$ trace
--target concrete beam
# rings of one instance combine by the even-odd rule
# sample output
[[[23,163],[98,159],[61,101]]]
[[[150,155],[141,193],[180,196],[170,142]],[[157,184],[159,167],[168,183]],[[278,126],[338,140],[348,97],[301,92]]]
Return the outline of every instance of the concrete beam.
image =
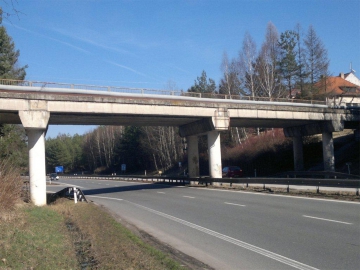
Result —
[[[214,116],[208,118],[204,118],[200,120],[187,124],[180,126],[179,129],[180,136],[183,137],[192,136],[206,133],[210,131],[216,130],[219,131],[228,130],[230,125],[230,118],[226,109],[221,109],[221,108],[214,111]]]
[[[45,129],[47,128],[50,116],[50,112],[41,110],[37,111],[33,110],[29,110],[25,111],[19,111],[19,115],[21,122],[25,129]]]
[[[321,134],[325,132],[331,132],[342,131],[344,128],[344,124],[342,121],[338,120],[334,120],[332,121],[325,121],[301,126],[289,127],[283,129],[285,136],[287,137],[306,136],[318,134]]]
[[[181,137],[186,137],[193,136],[197,135],[202,134],[209,131],[214,130],[214,126],[211,118],[205,118],[201,120],[200,120],[187,124],[183,125],[179,127],[179,133]]]

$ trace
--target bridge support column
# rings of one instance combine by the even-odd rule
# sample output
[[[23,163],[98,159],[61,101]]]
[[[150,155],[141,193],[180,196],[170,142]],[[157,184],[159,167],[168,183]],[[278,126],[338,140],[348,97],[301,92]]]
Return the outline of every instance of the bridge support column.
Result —
[[[293,139],[293,146],[294,164],[294,170],[297,171],[301,171],[304,169],[303,154],[303,143],[302,136],[294,136]]]
[[[39,129],[30,129],[26,131],[28,138],[29,159],[30,191],[30,196],[31,200],[35,205],[40,206],[46,205],[46,179],[45,156],[45,130]]]
[[[29,160],[30,189],[30,196],[32,203],[37,206],[41,206],[46,205],[46,178],[45,155],[45,134],[50,114],[48,111],[35,111],[19,111],[19,115],[22,123],[26,131],[28,138]]]
[[[325,171],[335,171],[335,167],[334,150],[333,139],[332,132],[323,132],[322,135],[323,156],[324,170]]]
[[[213,178],[222,178],[222,168],[221,155],[220,136],[220,132],[215,130],[214,130],[207,133],[208,142],[209,160],[209,169],[210,177]]]
[[[199,161],[198,142],[198,136],[189,136],[185,139],[187,140],[188,156],[188,168],[189,176],[190,178],[194,178],[199,177]]]

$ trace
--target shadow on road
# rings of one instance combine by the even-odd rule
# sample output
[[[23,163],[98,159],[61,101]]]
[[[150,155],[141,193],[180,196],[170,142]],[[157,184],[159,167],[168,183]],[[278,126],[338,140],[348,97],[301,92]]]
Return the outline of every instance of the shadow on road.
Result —
[[[104,194],[122,192],[133,191],[142,190],[163,189],[172,188],[181,184],[177,183],[160,183],[162,184],[156,183],[153,183],[149,184],[139,184],[126,186],[116,187],[111,187],[92,189],[82,189],[84,195],[93,195]]]

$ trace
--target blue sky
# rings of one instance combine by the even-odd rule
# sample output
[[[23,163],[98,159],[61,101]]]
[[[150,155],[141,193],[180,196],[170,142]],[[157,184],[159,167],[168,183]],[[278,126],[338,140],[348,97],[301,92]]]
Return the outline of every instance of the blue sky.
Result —
[[[229,58],[236,57],[241,48],[244,35],[248,31],[260,47],[264,39],[267,24],[270,20],[277,28],[280,33],[286,30],[292,30],[299,22],[305,33],[311,24],[327,49],[330,62],[330,72],[334,75],[349,71],[350,62],[360,75],[360,0],[214,0],[210,1],[200,0],[137,0],[19,0],[15,7],[20,11],[19,18],[12,16],[9,20],[5,20],[4,24],[20,52],[20,65],[28,64],[27,80],[87,84],[166,89],[169,81],[176,83],[176,88],[186,90],[194,84],[194,80],[205,70],[208,77],[214,79],[218,83],[222,76],[220,68],[223,53],[227,52]],[[94,127],[64,126],[50,126],[46,137],[55,137],[58,133],[81,134]],[[4,10],[9,9],[4,2],[0,2]]]

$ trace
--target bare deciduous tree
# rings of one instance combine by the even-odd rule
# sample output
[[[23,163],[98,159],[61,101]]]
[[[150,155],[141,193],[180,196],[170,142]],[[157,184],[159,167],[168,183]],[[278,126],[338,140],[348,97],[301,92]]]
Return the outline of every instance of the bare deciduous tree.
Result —
[[[256,43],[248,32],[245,34],[241,51],[239,53],[239,70],[241,75],[244,80],[244,88],[248,90],[248,94],[253,98],[257,95],[257,89],[255,68],[256,62],[257,52],[256,47]]]
[[[262,45],[257,62],[256,69],[257,67],[257,79],[260,88],[259,92],[261,96],[265,96],[271,99],[280,97],[282,95],[281,86],[277,72],[277,64],[279,57],[279,47],[278,43],[279,39],[279,35],[275,25],[270,21],[267,26],[266,33],[265,41]]]

